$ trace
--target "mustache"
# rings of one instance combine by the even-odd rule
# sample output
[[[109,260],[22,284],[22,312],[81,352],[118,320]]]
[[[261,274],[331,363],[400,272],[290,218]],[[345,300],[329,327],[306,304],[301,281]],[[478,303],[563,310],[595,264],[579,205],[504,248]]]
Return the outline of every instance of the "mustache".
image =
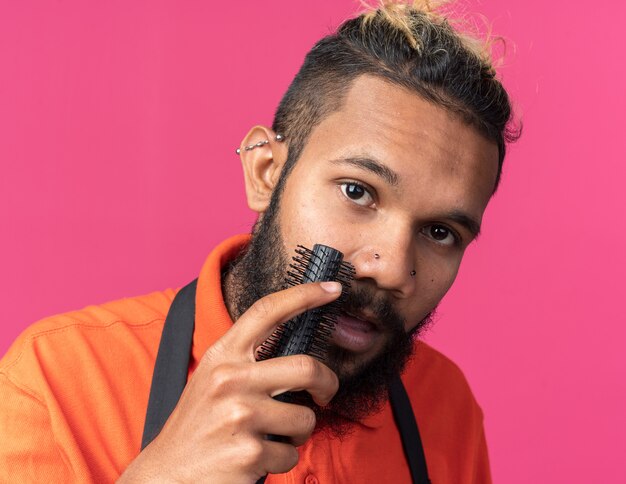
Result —
[[[373,315],[377,323],[385,330],[391,332],[405,332],[405,320],[394,307],[388,297],[377,293],[369,288],[361,286],[353,285],[343,297],[343,301],[340,308],[344,311],[358,314],[364,312]]]

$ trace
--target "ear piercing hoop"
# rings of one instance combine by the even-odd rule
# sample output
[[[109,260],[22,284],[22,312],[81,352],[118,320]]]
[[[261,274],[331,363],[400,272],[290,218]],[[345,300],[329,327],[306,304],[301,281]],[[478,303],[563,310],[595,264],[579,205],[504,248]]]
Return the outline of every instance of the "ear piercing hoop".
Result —
[[[269,144],[270,141],[267,139],[255,143],[244,147],[245,152],[246,151],[250,151],[258,147],[261,147],[265,145]],[[283,136],[285,135],[277,134],[274,139],[275,141],[280,142],[284,141],[285,137]],[[238,148],[236,150],[236,154],[240,154],[242,149]]]

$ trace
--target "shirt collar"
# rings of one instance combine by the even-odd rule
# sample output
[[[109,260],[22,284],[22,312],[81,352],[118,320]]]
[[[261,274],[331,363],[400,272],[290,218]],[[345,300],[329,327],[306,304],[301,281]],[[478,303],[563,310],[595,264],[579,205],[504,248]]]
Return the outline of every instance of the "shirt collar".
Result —
[[[226,264],[234,259],[248,245],[250,238],[249,233],[230,237],[217,246],[208,256],[203,266],[198,279],[196,295],[196,308],[195,325],[192,349],[192,368],[199,362],[207,348],[214,344],[233,324],[225,304],[222,289],[221,273]]]

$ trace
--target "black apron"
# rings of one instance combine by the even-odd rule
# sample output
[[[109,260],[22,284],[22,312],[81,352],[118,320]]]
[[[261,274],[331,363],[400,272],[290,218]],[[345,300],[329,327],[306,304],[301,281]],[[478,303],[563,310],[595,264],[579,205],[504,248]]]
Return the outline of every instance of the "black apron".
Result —
[[[168,312],[163,329],[152,380],[147,411],[142,440],[142,450],[157,436],[176,405],[186,384],[195,322],[195,299],[197,279],[178,292]],[[389,395],[393,415],[400,434],[403,448],[414,484],[430,484],[424,453],[418,428],[407,393],[398,374],[390,384]],[[263,483],[266,478],[261,478],[258,482]]]

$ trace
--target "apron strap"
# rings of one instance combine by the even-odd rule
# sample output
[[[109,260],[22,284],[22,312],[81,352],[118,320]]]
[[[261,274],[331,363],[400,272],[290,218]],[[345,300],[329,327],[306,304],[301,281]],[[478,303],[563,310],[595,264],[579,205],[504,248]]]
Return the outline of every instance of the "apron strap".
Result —
[[[407,459],[413,484],[430,484],[430,480],[428,476],[426,462],[423,448],[416,420],[411,405],[410,400],[399,375],[396,375],[389,387],[389,395],[393,416],[400,434],[404,453]]]
[[[189,362],[194,329],[195,313],[195,298],[197,278],[178,292],[169,310],[165,321],[153,374],[141,446],[142,450],[157,436],[177,404],[187,382]]]
[[[158,435],[179,400],[187,381],[188,369],[195,322],[195,298],[197,278],[178,292],[168,312],[163,330],[153,374],[141,446],[142,450]],[[414,484],[430,484],[423,448],[418,428],[408,396],[399,375],[392,380],[389,389],[389,397],[394,419],[399,430],[403,448]],[[265,476],[257,482],[265,482]]]

